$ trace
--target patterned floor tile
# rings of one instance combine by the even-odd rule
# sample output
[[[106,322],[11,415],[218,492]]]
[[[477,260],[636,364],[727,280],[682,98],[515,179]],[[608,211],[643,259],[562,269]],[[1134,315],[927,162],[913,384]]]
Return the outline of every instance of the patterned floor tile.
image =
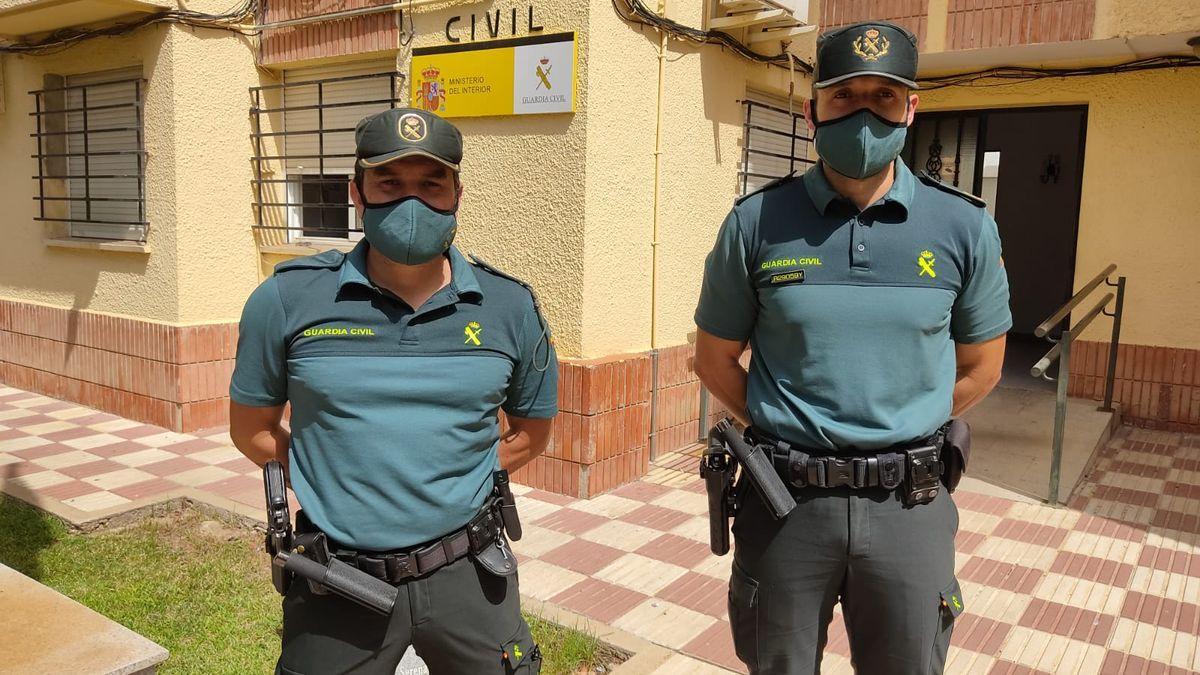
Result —
[[[12,454],[16,454],[20,451],[41,446],[50,445],[54,445],[52,442],[46,439],[34,436],[24,436],[4,441],[0,441],[0,451],[6,452]]]
[[[714,617],[704,615],[663,600],[650,598],[612,622],[615,627],[629,631],[653,642],[675,649],[681,649],[704,631],[718,622]]]
[[[232,477],[238,475],[233,472],[218,467],[210,466],[202,466],[204,467],[181,472],[170,476],[171,480],[184,486],[199,487]]]
[[[63,503],[82,511],[89,512],[98,511],[129,503],[131,500],[108,491],[98,491],[92,493],[64,500]]]
[[[109,490],[154,478],[154,476],[138,469],[130,468],[126,468],[120,470],[89,477],[82,480],[104,490]]]
[[[84,436],[61,441],[65,445],[82,450],[89,450],[97,447],[110,445],[123,441],[119,436],[104,433],[98,434],[93,433],[88,429],[89,434]]]
[[[655,560],[629,552],[596,572],[593,577],[649,595],[653,595],[688,572],[685,568]]]
[[[624,555],[622,551],[605,545],[585,540],[573,539],[560,547],[540,555],[540,559],[550,563],[582,574],[591,576]]]
[[[112,457],[113,461],[129,467],[140,467],[147,465],[169,461],[174,459],[178,459],[178,456],[160,449],[154,448],[149,448],[125,454],[116,455]]]
[[[67,452],[59,453],[38,458],[33,460],[35,463],[48,469],[58,469],[96,461],[102,459],[101,457],[81,450],[73,450]]]
[[[604,623],[610,623],[631,610],[647,599],[647,595],[593,578],[585,578],[577,584],[553,597],[551,601],[566,608],[580,613]]]
[[[725,675],[731,671],[682,654],[676,654],[652,671],[653,675]]]
[[[520,564],[521,589],[523,594],[530,596],[539,600],[547,601],[588,578],[583,575],[539,560],[532,560]]]
[[[39,470],[7,479],[5,485],[11,484],[14,486],[36,491],[48,487],[72,481],[71,477],[58,472],[37,467]],[[8,465],[13,468],[21,465]]]
[[[738,658],[734,649],[730,625],[727,621],[719,621],[711,626],[682,648],[683,653],[737,672],[743,673],[748,672],[746,668]]]
[[[608,521],[581,534],[580,537],[586,540],[604,544],[626,551],[631,552],[662,535],[660,531],[615,521]]]
[[[657,592],[657,596],[681,606],[708,615],[723,618],[727,618],[728,581],[689,571]]]

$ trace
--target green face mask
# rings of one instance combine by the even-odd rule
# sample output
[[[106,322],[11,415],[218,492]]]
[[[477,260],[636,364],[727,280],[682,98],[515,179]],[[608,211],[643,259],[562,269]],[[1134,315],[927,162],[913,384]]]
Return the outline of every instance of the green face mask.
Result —
[[[819,157],[836,171],[851,178],[860,179],[875,175],[884,170],[900,153],[904,146],[907,128],[906,122],[891,122],[868,109],[863,109],[840,118],[816,123],[815,144]]]
[[[427,262],[444,253],[449,247],[455,236],[457,225],[454,212],[436,210],[414,195],[382,204],[365,204],[363,216],[364,235],[370,245],[392,261],[408,265],[417,265]]]

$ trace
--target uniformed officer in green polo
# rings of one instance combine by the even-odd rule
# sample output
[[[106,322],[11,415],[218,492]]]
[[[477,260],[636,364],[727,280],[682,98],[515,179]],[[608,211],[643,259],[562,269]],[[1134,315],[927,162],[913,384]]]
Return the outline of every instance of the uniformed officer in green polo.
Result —
[[[980,200],[911,173],[898,157],[916,109],[917,41],[911,33],[885,22],[866,22],[826,32],[818,41],[813,99],[804,106],[820,161],[803,174],[785,178],[739,200],[724,222],[708,259],[695,320],[699,328],[695,367],[704,384],[760,438],[784,442],[813,456],[864,457],[889,449],[910,447],[933,435],[950,418],[978,403],[998,382],[1011,316],[997,227]],[[794,488],[798,506],[783,520],[776,522],[750,490],[733,524],[735,553],[730,585],[730,617],[737,654],[754,673],[818,673],[834,605],[841,602],[855,668],[871,675],[942,673],[954,618],[968,606],[954,577],[954,540],[959,514],[945,489],[928,503],[905,506],[899,493],[882,487],[813,486]],[[748,373],[738,362],[747,345],[752,350]],[[817,476],[814,483],[847,483]]]
[[[331,553],[397,585],[400,596],[389,619],[333,594],[314,594],[308,583],[294,580],[285,599],[282,650],[277,673],[393,673],[410,643],[434,674],[537,672],[541,657],[519,612],[519,593],[511,551],[502,540],[483,552],[505,556],[498,575],[481,564],[482,554],[442,544],[474,522],[492,492],[495,469],[518,469],[546,449],[557,407],[557,363],[548,330],[528,287],[489,267],[471,263],[453,244],[462,189],[458,171],[463,152],[461,133],[450,123],[425,111],[396,108],[362,120],[356,128],[356,173],[349,189],[366,236],[350,253],[332,251],[283,263],[248,298],[241,321],[236,366],[231,385],[231,435],[240,450],[259,465],[276,458],[288,465],[291,485],[307,522],[327,535]],[[287,403],[291,403],[290,430],[280,422]],[[502,435],[497,411],[504,410],[508,426]]]

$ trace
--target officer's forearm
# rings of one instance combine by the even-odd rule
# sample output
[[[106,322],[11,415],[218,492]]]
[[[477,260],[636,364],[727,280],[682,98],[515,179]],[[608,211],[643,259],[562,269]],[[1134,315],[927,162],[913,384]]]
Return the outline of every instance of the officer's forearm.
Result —
[[[998,380],[988,373],[967,370],[959,372],[956,380],[953,395],[953,406],[952,415],[957,417],[961,415],[984,399],[996,385]]]
[[[961,415],[985,398],[999,382],[1002,373],[1006,339],[1004,334],[984,342],[969,344],[955,343],[956,367],[956,380],[954,389],[952,414],[956,416]]]
[[[695,363],[695,372],[707,390],[721,402],[735,418],[744,424],[750,423],[746,407],[747,372],[737,359],[722,358],[702,360],[698,357]]]
[[[286,467],[288,466],[287,453],[290,443],[290,432],[281,426],[277,426],[273,429],[268,430],[264,429],[250,435],[240,443],[235,437],[235,444],[242,453],[252,461],[261,466],[273,459],[277,459]]]
[[[506,422],[501,438],[499,453],[501,468],[513,472],[522,467],[544,452],[549,443],[553,425],[553,419],[531,419],[506,416]]]
[[[261,466],[273,459],[277,459],[287,468],[287,456],[290,443],[290,430],[282,424],[283,406],[261,407],[245,406],[231,401],[230,410],[230,436],[235,445],[247,458]]]

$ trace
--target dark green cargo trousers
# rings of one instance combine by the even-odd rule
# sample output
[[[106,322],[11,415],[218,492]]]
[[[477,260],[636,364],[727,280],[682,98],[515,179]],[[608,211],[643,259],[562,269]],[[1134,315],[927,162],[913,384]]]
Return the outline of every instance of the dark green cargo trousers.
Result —
[[[276,670],[277,675],[329,675],[345,673],[360,675],[393,675],[410,643],[434,675],[538,674],[542,658],[520,613],[517,575],[502,578],[487,572],[467,556],[427,576],[399,584],[397,601],[391,616],[386,617],[333,594],[314,595],[305,580],[294,580],[283,603],[282,651]]]
[[[799,504],[782,522],[773,519],[754,492],[747,493],[732,529],[736,545],[729,597],[729,613],[737,656],[756,674],[818,674],[835,603],[841,602],[855,670],[869,675],[929,675],[943,672],[954,619],[964,607],[954,572],[954,536],[958,527],[958,511],[945,489],[929,504],[905,508],[898,493],[877,488],[860,490],[845,488],[792,490]]]

